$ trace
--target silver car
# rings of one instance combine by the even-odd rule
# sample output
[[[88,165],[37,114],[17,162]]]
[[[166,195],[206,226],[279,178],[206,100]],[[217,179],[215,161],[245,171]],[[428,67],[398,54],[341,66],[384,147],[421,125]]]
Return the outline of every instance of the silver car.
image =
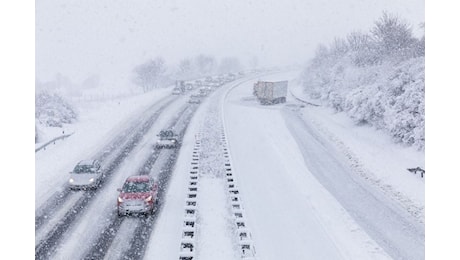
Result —
[[[94,189],[99,187],[101,183],[103,175],[101,164],[98,160],[83,160],[78,163],[70,174],[69,183],[69,187],[72,189],[83,189],[92,188]]]
[[[187,102],[192,103],[199,104],[201,101],[201,99],[199,95],[191,95],[189,101]]]

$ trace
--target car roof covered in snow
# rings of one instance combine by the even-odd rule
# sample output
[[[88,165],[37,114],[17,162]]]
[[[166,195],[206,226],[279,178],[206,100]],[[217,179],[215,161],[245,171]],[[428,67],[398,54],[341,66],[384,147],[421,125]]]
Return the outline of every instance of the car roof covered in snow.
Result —
[[[77,164],[80,165],[93,165],[96,160],[92,159],[87,159],[89,160],[82,160]]]
[[[147,182],[151,180],[153,180],[153,178],[147,175],[134,175],[129,177],[125,180],[127,181],[132,182]]]

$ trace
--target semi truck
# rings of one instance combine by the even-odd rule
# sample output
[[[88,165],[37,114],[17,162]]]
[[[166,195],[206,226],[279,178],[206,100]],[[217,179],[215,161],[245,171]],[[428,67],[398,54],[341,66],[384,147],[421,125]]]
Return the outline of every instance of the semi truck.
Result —
[[[186,90],[185,81],[181,80],[177,80],[175,86],[173,90],[173,94],[179,95],[185,92]]]
[[[253,93],[257,98],[262,105],[268,105],[272,104],[285,103],[287,94],[288,81],[269,82],[267,81],[259,81],[254,84]]]

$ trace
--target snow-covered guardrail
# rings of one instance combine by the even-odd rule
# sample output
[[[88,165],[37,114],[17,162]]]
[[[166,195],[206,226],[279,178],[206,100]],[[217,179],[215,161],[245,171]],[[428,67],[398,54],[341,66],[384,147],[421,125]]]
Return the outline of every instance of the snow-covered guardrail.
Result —
[[[74,134],[75,133],[70,133],[72,134],[63,135],[55,138],[51,140],[46,143],[35,149],[35,152],[37,152],[42,149],[46,150],[46,147],[51,144],[56,144],[54,143],[58,140],[64,139]]]
[[[228,149],[228,145],[225,134],[224,130],[222,128],[221,141],[223,150],[224,160],[224,165],[227,183],[227,188],[229,193],[229,197],[231,208],[233,220],[234,220],[236,235],[239,241],[238,245],[240,250],[241,258],[249,260],[250,259],[255,259],[256,255],[255,248],[252,240],[250,231],[247,226],[247,222],[244,217],[245,213],[243,208],[239,190],[237,186],[236,179],[232,172],[231,161],[230,155]]]
[[[289,92],[293,98],[294,97],[297,100],[303,103],[314,106],[320,106],[317,104],[315,104],[308,101],[302,99],[293,94],[291,90],[289,90]]]
[[[182,238],[180,246],[179,260],[193,260],[195,256],[195,244],[197,212],[197,196],[198,188],[199,154],[200,149],[201,145],[201,139],[199,133],[195,138],[195,145],[193,150],[191,167],[189,176],[187,198],[186,196],[184,211],[184,216],[182,232]]]
[[[412,173],[417,174],[420,172],[421,176],[421,178],[424,178],[425,172],[425,170],[419,167],[415,167],[417,168],[410,168],[406,169],[410,172],[414,172]]]

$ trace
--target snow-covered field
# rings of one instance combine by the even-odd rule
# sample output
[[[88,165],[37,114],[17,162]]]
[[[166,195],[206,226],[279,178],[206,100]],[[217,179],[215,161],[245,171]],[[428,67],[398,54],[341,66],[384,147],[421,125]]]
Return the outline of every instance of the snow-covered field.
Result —
[[[224,163],[231,164],[236,185],[239,189],[243,216],[258,259],[388,259],[398,253],[399,249],[388,252],[375,237],[378,232],[369,233],[364,220],[356,219],[358,215],[338,197],[338,191],[325,184],[316,174],[321,171],[320,167],[308,163],[305,154],[321,152],[319,148],[310,148],[299,141],[303,136],[296,127],[303,124],[298,118],[308,125],[332,155],[333,162],[328,167],[332,169],[336,162],[350,177],[391,208],[417,223],[415,229],[421,229],[418,239],[424,240],[425,191],[424,179],[407,171],[409,167],[425,166],[424,152],[392,143],[389,137],[371,128],[353,125],[349,119],[340,114],[333,114],[329,109],[305,105],[289,95],[287,104],[268,107],[261,107],[251,95],[253,79],[246,82],[242,80],[217,89],[197,110],[187,130],[165,197],[165,201],[152,233],[146,253],[146,259],[177,259],[179,255],[189,174],[196,141],[200,141],[200,172],[198,181],[196,243],[198,259],[234,259],[238,248],[235,223],[226,186],[225,175],[219,167]],[[56,186],[64,182],[77,161],[92,155],[148,106],[163,99],[170,93],[170,89],[161,89],[144,95],[99,103],[80,104],[80,121],[62,129],[75,134],[35,153],[35,208],[39,207]],[[290,91],[299,98],[303,98],[295,79],[299,72],[288,72],[260,78],[270,80],[290,79]],[[82,247],[70,241],[56,254],[63,257],[71,255]],[[98,210],[92,207],[84,219],[104,219],[104,209]],[[86,235],[92,224],[85,224],[75,231],[79,238]],[[412,258],[417,259],[424,255],[424,243],[421,247],[414,247]],[[105,204],[115,203],[117,191],[111,191],[112,197],[104,197]],[[122,166],[125,171],[140,163],[133,159]],[[62,130],[50,129],[49,138],[62,134]],[[150,142],[144,141],[136,152],[147,148]],[[129,229],[128,221],[119,230]],[[113,244],[123,246],[118,237]],[[174,116],[177,110],[171,109],[169,116]],[[166,122],[168,117],[167,111],[161,121]],[[404,251],[411,244],[402,244]],[[225,157],[225,152],[228,147],[229,157]],[[397,255],[404,258],[408,252]],[[111,181],[123,181],[121,177]],[[158,127],[148,133],[154,134]]]

